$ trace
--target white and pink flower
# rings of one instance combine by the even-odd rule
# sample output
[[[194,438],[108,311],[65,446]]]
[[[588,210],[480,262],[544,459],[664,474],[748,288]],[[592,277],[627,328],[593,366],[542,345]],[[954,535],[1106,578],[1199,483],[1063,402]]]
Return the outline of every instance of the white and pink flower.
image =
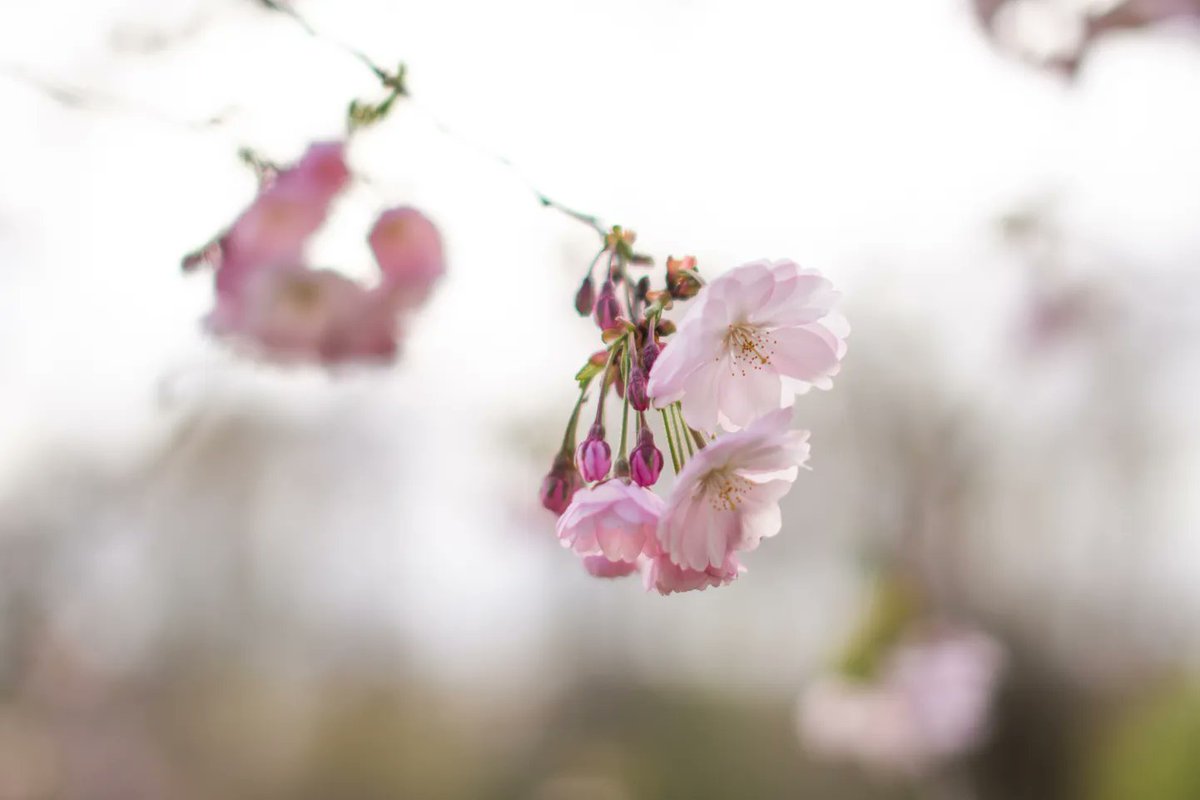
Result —
[[[388,298],[334,271],[295,268],[263,270],[252,274],[238,293],[221,305],[207,320],[210,329],[253,355],[283,362],[318,362],[331,365],[352,361],[387,360],[396,354],[398,333],[394,309],[388,304]]]
[[[778,502],[788,492],[809,455],[808,431],[790,430],[791,411],[783,408],[761,417],[744,430],[723,435],[699,451],[679,473],[657,531],[658,544],[674,564],[696,571],[725,568],[733,551],[754,550],[762,538],[775,535],[782,528]]]
[[[264,269],[288,268],[302,263],[304,249],[309,239],[324,223],[332,203],[348,182],[349,172],[344,159],[344,146],[338,142],[312,144],[297,164],[279,173],[259,193],[251,204],[234,222],[221,240],[221,260],[217,270],[216,284],[219,300],[224,301],[238,292],[250,276]]]
[[[207,263],[216,269],[216,305],[205,321],[209,330],[255,357],[282,362],[309,362],[332,366],[350,362],[391,361],[398,351],[401,328],[407,314],[426,299],[445,268],[440,235],[432,222],[414,208],[400,207],[382,212],[367,237],[380,269],[379,282],[366,286],[334,271],[310,268],[305,253],[309,239],[324,224],[333,202],[351,180],[342,142],[313,143],[297,163],[269,177],[252,203],[217,241],[184,259],[187,269]]]
[[[556,532],[562,544],[582,556],[601,555],[611,561],[634,563],[645,553],[653,552],[656,529],[665,506],[664,501],[648,489],[619,480],[610,480],[591,487],[586,487],[576,492],[565,512],[557,519]]]
[[[758,261],[736,268],[708,284],[679,324],[678,330],[656,360],[649,378],[649,392],[656,407],[663,408],[680,400],[685,419],[693,428],[712,433],[720,425],[732,431],[744,427],[762,415],[789,405],[796,394],[814,386],[829,388],[846,350],[845,339],[849,331],[844,319],[830,311],[839,296],[827,279],[790,261]]]
[[[582,562],[585,569],[592,577],[611,579],[629,576],[638,570],[639,562],[612,561],[603,555],[590,555],[582,557]]]
[[[383,284],[393,296],[397,305],[404,308],[414,307],[425,301],[444,271],[444,260],[441,236],[431,221],[418,210],[407,206],[386,210],[377,220],[367,238],[383,276]]]

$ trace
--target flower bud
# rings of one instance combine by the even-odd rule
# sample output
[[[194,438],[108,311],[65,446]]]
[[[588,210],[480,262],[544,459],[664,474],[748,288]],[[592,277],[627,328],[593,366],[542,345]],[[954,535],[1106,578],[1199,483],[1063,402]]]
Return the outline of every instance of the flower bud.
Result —
[[[630,464],[628,460],[624,458],[618,458],[613,468],[613,476],[620,479],[628,479],[630,476]]]
[[[702,287],[695,274],[696,270],[696,259],[690,255],[681,259],[677,259],[669,257],[667,261],[667,284],[672,297],[679,299],[687,299],[696,295]]]
[[[639,434],[638,444],[630,454],[630,471],[633,481],[640,486],[647,487],[654,485],[658,479],[664,465],[663,454],[655,447],[653,435],[648,426],[643,426]]]
[[[642,363],[646,373],[649,374],[661,350],[660,346],[652,339],[648,339],[641,352]]]
[[[593,281],[590,274],[583,279],[575,298],[575,307],[580,316],[588,316],[592,311],[595,304],[595,290]]]
[[[561,452],[555,459],[552,469],[544,478],[540,492],[540,500],[542,505],[549,510],[560,515],[566,510],[574,494],[583,484],[582,479],[571,460],[569,455]]]
[[[643,276],[636,285],[635,290],[635,297],[641,302],[645,302],[650,289],[651,284],[649,276]]]
[[[592,482],[602,480],[607,477],[611,466],[611,449],[604,439],[605,433],[603,425],[596,424],[590,429],[587,439],[580,444],[576,452],[576,462],[583,479],[588,482]]]
[[[602,286],[598,297],[595,302],[594,316],[597,323],[603,331],[617,327],[621,309],[616,294],[615,286],[611,280],[606,280]]]
[[[647,381],[646,372],[635,363],[630,371],[627,389],[628,402],[636,411],[646,411],[650,406],[647,390]]]

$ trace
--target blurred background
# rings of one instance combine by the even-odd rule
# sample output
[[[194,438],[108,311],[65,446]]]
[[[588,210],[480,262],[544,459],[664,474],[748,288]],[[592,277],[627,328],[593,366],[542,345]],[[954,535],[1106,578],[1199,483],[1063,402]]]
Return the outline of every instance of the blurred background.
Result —
[[[256,0],[11,0],[0,5],[0,739],[0,799],[423,798],[638,800],[645,798],[1027,798],[1193,800],[1200,794],[1200,416],[1200,7],[1188,1],[762,0],[464,1],[295,0],[320,39]],[[589,577],[558,544],[536,496],[576,394],[572,374],[594,345],[595,329],[570,306],[595,234],[538,203],[532,189],[639,231],[638,247],[657,256],[695,254],[707,275],[759,257],[792,258],[833,278],[855,332],[835,389],[799,398],[796,423],[813,431],[814,460],[784,503],[784,532],[746,559],[750,572],[730,588],[664,598]],[[349,156],[362,179],[315,245],[319,261],[365,275],[372,261],[361,233],[382,204],[415,203],[439,223],[449,250],[449,275],[411,327],[396,367],[328,372],[248,364],[206,338],[198,324],[211,302],[211,280],[179,273],[179,259],[232,219],[256,190],[238,147],[288,162],[311,140],[341,136],[348,100],[379,95],[377,81],[338,42],[408,70],[413,99],[357,138]],[[915,735],[889,715],[886,659],[934,630],[966,632],[988,664],[951,666],[926,687],[971,729],[929,757],[911,755]]]

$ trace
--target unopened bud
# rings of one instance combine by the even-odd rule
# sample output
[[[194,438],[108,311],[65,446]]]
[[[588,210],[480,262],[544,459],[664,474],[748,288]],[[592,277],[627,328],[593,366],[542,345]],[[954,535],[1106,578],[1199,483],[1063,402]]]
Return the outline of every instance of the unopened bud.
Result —
[[[695,296],[700,290],[702,286],[695,274],[696,270],[696,259],[690,255],[681,259],[669,257],[667,261],[667,286],[673,298],[680,299],[685,299]]]
[[[597,424],[590,429],[587,439],[580,444],[576,452],[576,463],[584,481],[591,482],[602,480],[607,477],[611,466],[611,449],[604,439],[605,431],[603,425]]]
[[[556,458],[550,471],[543,480],[539,496],[542,505],[549,510],[560,515],[567,509],[574,494],[583,484],[582,478],[572,462],[569,455],[561,452]]]
[[[652,432],[647,426],[643,426],[639,435],[638,444],[630,454],[630,473],[633,481],[640,486],[647,487],[654,485],[658,480],[664,465],[663,455],[655,446]]]
[[[649,398],[647,392],[647,381],[646,372],[639,366],[635,364],[630,371],[627,392],[628,401],[633,408],[638,411],[646,411],[649,407]]]
[[[641,302],[645,302],[648,293],[650,289],[650,280],[648,276],[643,276],[636,285],[635,290],[635,297]]]
[[[595,305],[595,290],[593,281],[590,274],[583,279],[583,280],[576,294],[574,302],[576,309],[580,316],[586,316],[591,313]]]
[[[596,322],[602,330],[608,330],[617,327],[621,311],[620,305],[617,299],[615,287],[611,280],[606,280],[602,286],[598,297],[595,302],[594,315]]]
[[[651,371],[653,366],[660,352],[661,348],[656,341],[651,338],[647,341],[641,352],[642,366],[648,375]]]

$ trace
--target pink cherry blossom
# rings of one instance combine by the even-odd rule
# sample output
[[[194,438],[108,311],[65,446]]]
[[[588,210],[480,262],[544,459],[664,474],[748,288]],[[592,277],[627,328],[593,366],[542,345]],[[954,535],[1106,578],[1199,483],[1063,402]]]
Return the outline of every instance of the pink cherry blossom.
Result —
[[[665,595],[680,592],[694,591],[727,585],[737,578],[744,569],[735,556],[730,554],[719,567],[708,567],[699,571],[674,564],[664,552],[643,561],[643,580],[647,591],[653,590]]]
[[[613,561],[635,562],[648,548],[654,546],[654,533],[664,508],[664,501],[649,490],[617,480],[610,480],[589,488],[584,488],[576,492],[569,506],[557,522],[556,532],[563,545],[582,555],[602,555]]]
[[[443,248],[440,233],[430,220],[414,208],[401,207],[382,212],[367,238],[384,278],[384,283],[399,307],[414,307],[425,300],[444,271]]]
[[[659,409],[681,400],[685,420],[696,429],[714,433],[719,424],[730,430],[741,428],[763,414],[790,404],[795,394],[814,385],[824,389],[831,386],[830,378],[837,373],[846,349],[844,340],[849,331],[844,319],[830,312],[838,297],[829,281],[813,270],[803,270],[791,261],[758,261],[736,268],[709,283],[679,324],[678,330],[661,352],[650,373],[649,393]]]
[[[868,681],[855,681],[838,676],[824,676],[812,684],[801,697],[798,720],[800,735],[809,751],[830,759],[855,762],[876,771],[912,775],[924,773],[943,761],[962,755],[977,746],[986,735],[989,711],[1004,664],[1004,653],[999,643],[980,631],[959,628],[901,643],[891,655],[878,678]]]
[[[274,360],[334,364],[352,360],[391,359],[397,349],[395,313],[378,294],[333,271],[291,268],[262,270],[251,275],[241,292],[219,307],[208,319],[210,329],[253,354]]]
[[[778,502],[789,490],[809,455],[808,431],[789,430],[791,411],[783,408],[763,416],[741,431],[723,435],[698,452],[679,473],[657,531],[658,542],[671,561],[680,566],[699,571],[723,567],[734,550],[754,550],[761,538],[776,535],[782,526]]]
[[[612,561],[603,555],[590,555],[583,557],[582,562],[587,572],[594,577],[603,578],[614,578],[625,577],[638,570],[638,562],[618,561]]]
[[[336,143],[314,143],[295,166],[282,171],[260,191],[257,197],[232,225],[221,241],[221,257],[216,278],[218,297],[223,300],[238,292],[248,276],[260,269],[287,267],[301,263],[305,245],[314,232],[324,223],[332,201],[347,183],[349,174],[344,159],[344,145]]]

